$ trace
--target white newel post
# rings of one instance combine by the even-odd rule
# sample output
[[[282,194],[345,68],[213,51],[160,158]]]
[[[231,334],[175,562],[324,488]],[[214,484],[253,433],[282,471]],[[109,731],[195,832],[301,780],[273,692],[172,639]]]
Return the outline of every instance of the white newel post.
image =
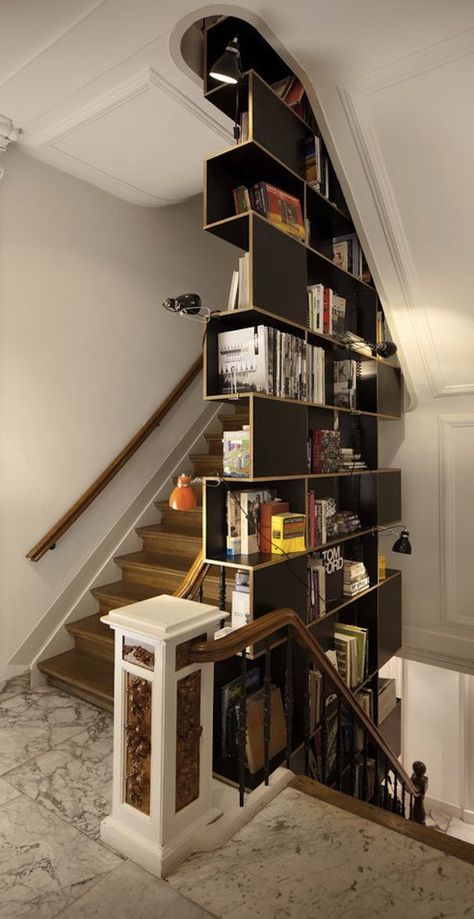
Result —
[[[212,770],[213,664],[183,664],[184,643],[202,636],[202,641],[212,637],[225,613],[205,604],[164,595],[117,609],[102,618],[115,632],[114,749],[112,814],[101,822],[101,837],[107,844],[161,878],[168,873],[193,850],[191,840],[193,835],[221,813],[211,803]]]

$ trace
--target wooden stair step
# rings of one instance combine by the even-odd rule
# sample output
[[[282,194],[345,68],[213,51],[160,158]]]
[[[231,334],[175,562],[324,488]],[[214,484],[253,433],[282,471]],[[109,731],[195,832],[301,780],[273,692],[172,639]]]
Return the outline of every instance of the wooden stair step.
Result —
[[[240,430],[243,425],[249,424],[248,414],[239,412],[232,415],[219,414],[219,420],[220,420],[224,431]]]
[[[42,661],[38,664],[38,669],[48,676],[48,682],[67,692],[77,695],[102,708],[112,711],[113,707],[114,683],[114,667],[112,662],[101,659],[96,656],[73,648],[48,660]]]
[[[128,582],[137,582],[156,587],[163,592],[171,594],[178,588],[189,568],[189,560],[181,557],[160,554],[143,550],[114,558],[114,562],[122,569],[122,578]]]
[[[216,434],[204,434],[205,438],[209,447],[209,452],[213,454],[222,456],[222,435]]]
[[[102,611],[79,620],[66,624],[66,630],[74,637],[76,649],[92,654],[102,659],[110,661],[114,661],[114,643],[113,632],[108,626],[101,622]]]
[[[189,560],[194,560],[202,546],[202,528],[182,528],[168,524],[158,524],[156,525],[144,526],[136,528],[136,533],[142,538],[144,550],[153,552],[174,553],[184,556]]]
[[[90,591],[99,602],[100,606],[100,613],[104,614],[113,609],[132,604],[159,595],[164,592],[154,587],[138,583],[130,583],[120,580],[115,582],[97,587]]]

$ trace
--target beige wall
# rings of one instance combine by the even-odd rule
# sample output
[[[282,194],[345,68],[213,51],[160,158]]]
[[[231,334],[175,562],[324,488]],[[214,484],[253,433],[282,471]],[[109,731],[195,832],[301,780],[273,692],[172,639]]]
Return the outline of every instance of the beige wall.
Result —
[[[28,157],[17,150],[10,150],[6,159],[6,173],[0,187],[0,297],[1,306],[0,409],[1,446],[0,463],[1,528],[0,535],[0,679],[15,652],[121,514],[128,507],[202,409],[199,385],[177,410],[55,550],[36,564],[24,559],[25,553],[94,479],[170,391],[200,352],[202,327],[166,313],[160,305],[164,297],[196,289],[210,307],[223,306],[236,256],[230,247],[201,231],[200,197],[174,207],[155,210],[131,205]]]

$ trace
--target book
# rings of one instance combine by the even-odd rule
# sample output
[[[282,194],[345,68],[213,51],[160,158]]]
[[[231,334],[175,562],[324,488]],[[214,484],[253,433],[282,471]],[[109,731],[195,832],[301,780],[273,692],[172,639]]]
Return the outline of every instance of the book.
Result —
[[[341,676],[349,688],[355,687],[359,681],[357,673],[357,644],[356,637],[335,630],[334,643],[338,664],[338,669]]]
[[[325,572],[325,600],[326,606],[340,602],[343,596],[343,568],[344,562],[342,545],[338,545],[327,548],[321,551],[320,556]]]
[[[244,184],[233,189],[233,197],[235,210],[236,214],[245,213],[251,209],[251,204],[248,190]]]
[[[357,361],[350,359],[344,359],[346,360],[334,361],[334,405],[354,409],[356,408],[357,386]]]
[[[239,271],[233,271],[231,281],[227,309],[232,310],[236,309],[238,305],[238,299],[239,277]]]
[[[221,687],[221,752],[223,756],[230,757],[236,754],[238,721],[238,710],[241,688],[241,680],[240,676]],[[260,668],[254,666],[247,669],[245,678],[247,696],[253,693],[260,688],[261,680]]]
[[[241,554],[246,555],[250,555],[260,551],[260,508],[262,504],[271,500],[274,496],[274,492],[267,489],[262,489],[251,491],[243,491],[239,493],[241,521],[240,519],[241,531]]]
[[[335,265],[360,278],[362,271],[362,251],[356,234],[348,234],[346,235],[333,238],[332,243],[332,259]]]
[[[306,522],[306,516],[303,514],[286,512],[278,514],[272,516],[272,554],[282,554],[298,552],[304,552],[306,548],[305,538]]]
[[[237,308],[241,309],[250,305],[250,255],[247,251],[243,256],[239,258],[237,293]]]
[[[248,587],[246,591],[240,590],[232,590],[231,609],[231,626],[232,630],[243,627],[249,623],[250,619],[250,595]]]
[[[326,577],[324,564],[319,556],[310,556],[308,559],[308,597],[307,620],[308,623],[320,618],[326,613]]]
[[[299,199],[266,182],[257,183],[262,197],[263,212],[269,221],[283,230],[304,240],[305,236],[305,229],[302,211],[301,203]]]
[[[344,334],[345,326],[346,299],[333,293],[332,304],[332,334],[336,336]]]
[[[362,683],[365,677],[367,669],[368,651],[368,629],[363,627],[338,622],[335,627],[335,631],[341,634],[352,636],[356,642],[356,666],[355,677],[356,683]]]
[[[268,389],[268,358],[267,343],[268,339],[263,326],[225,331],[218,334],[218,364],[220,392],[225,394],[230,393],[255,391],[267,393]]]
[[[263,688],[247,697],[247,721],[246,754],[248,768],[251,775],[257,772],[264,766],[264,740],[265,694]],[[280,688],[273,686],[271,690],[270,721],[270,733],[269,754],[270,760],[285,749],[287,740],[286,731],[286,723]]]
[[[312,446],[311,457],[311,472],[317,474],[337,472],[340,464],[340,431],[319,429],[316,429],[311,432],[311,442]]]
[[[227,524],[226,547],[226,554],[231,557],[241,554],[241,513],[239,503],[233,498],[233,493],[229,490],[226,495],[226,508]]]
[[[260,505],[260,551],[266,553],[272,553],[271,533],[272,527],[272,516],[278,513],[289,511],[289,503],[285,502],[280,499],[266,502]]]
[[[235,431],[224,431],[222,436],[223,446],[223,476],[246,477],[250,476],[250,435],[249,426],[247,425],[240,430]]]

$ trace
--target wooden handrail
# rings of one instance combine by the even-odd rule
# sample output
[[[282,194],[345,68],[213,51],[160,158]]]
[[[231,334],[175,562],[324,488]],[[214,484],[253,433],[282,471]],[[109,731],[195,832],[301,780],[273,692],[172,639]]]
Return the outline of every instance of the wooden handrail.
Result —
[[[202,369],[203,360],[201,355],[190,368],[170,394],[159,406],[147,421],[129,441],[122,450],[83,494],[54,525],[48,531],[25,556],[33,561],[39,561],[49,549],[53,549],[61,537],[83,513],[112,480],[156,428],[183,394]]]
[[[324,652],[295,611],[285,608],[281,608],[264,615],[224,637],[214,641],[192,643],[189,647],[187,656],[190,663],[222,661],[242,651],[249,646],[270,636],[285,627],[291,627],[300,646],[309,653],[318,667],[330,680],[346,704],[357,717],[372,739],[388,760],[395,775],[399,777],[413,797],[419,797],[420,793],[387,744],[381,734],[362,708]]]
[[[204,564],[204,556],[202,548],[194,560],[191,567],[174,593],[173,596],[185,599],[193,599],[198,592],[204,580],[208,573],[210,566],[209,564]]]

